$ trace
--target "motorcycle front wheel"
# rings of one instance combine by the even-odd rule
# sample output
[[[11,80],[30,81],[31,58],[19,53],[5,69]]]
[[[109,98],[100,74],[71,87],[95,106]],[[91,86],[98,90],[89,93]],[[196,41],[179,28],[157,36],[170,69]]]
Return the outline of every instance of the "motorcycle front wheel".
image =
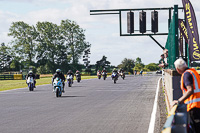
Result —
[[[59,90],[60,89],[56,88],[56,97],[59,97]]]
[[[28,83],[29,91],[33,91],[33,84],[29,83],[29,85]]]
[[[71,83],[68,83],[68,87],[71,87]]]
[[[28,88],[29,86],[29,91],[31,91],[31,85],[29,83]]]
[[[61,97],[62,93],[63,92],[60,92],[59,88],[56,88],[56,97]]]

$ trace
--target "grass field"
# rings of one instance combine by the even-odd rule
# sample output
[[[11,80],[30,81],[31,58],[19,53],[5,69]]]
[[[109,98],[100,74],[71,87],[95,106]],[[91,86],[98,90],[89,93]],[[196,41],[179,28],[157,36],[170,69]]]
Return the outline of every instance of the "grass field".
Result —
[[[10,90],[19,88],[23,88],[27,87],[26,81],[24,80],[0,80],[0,91]],[[51,84],[51,77],[47,77],[45,78],[41,78],[36,80],[36,86],[38,85]],[[97,76],[82,76],[82,78],[81,76],[82,80],[86,79],[90,79],[97,78]],[[75,79],[76,81],[76,78]]]

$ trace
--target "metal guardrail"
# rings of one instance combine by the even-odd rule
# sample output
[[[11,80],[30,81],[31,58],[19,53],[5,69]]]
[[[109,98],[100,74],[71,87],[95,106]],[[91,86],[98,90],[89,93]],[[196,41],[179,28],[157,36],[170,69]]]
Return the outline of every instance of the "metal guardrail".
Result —
[[[0,80],[25,80],[26,75],[20,74],[3,74],[5,75],[0,75]],[[40,75],[36,74],[36,79],[40,79]]]
[[[187,106],[186,104],[181,104],[177,105],[173,106],[173,107],[169,113],[166,121],[162,130],[162,133],[187,133],[188,123]]]
[[[14,75],[0,75],[0,80],[14,80]]]

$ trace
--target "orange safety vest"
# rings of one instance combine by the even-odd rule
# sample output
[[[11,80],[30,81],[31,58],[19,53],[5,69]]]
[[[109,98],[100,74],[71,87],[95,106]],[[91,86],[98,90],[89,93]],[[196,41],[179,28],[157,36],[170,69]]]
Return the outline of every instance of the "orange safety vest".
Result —
[[[181,87],[183,94],[187,92],[187,90],[188,89],[184,88],[183,77],[185,72],[189,72],[192,75],[193,79],[193,85],[194,93],[188,98],[183,102],[186,104],[187,104],[187,111],[191,110],[193,108],[200,108],[200,77],[196,70],[193,68],[191,68],[187,70],[182,74],[181,81]]]

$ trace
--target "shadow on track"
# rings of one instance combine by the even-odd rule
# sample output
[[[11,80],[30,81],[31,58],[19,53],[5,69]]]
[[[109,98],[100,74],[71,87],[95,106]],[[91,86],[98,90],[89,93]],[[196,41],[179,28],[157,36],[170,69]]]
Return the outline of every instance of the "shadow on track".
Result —
[[[87,97],[85,96],[62,96],[59,98],[70,98],[83,97]]]

